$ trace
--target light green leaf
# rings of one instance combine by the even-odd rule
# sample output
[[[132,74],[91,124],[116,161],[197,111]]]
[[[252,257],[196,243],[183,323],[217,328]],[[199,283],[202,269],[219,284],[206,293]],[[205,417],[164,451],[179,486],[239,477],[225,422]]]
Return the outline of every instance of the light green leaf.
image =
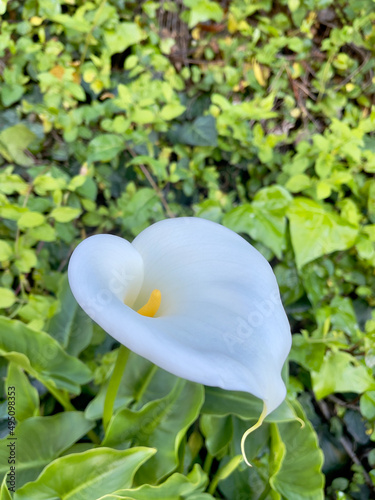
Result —
[[[375,390],[371,391],[369,391],[362,395],[360,401],[360,409],[362,414],[366,419],[371,420],[375,420]]]
[[[6,382],[6,387],[15,387],[16,394],[15,397],[15,416],[18,423],[28,418],[36,416],[39,414],[39,398],[38,391],[31,384],[27,376],[21,368],[16,363],[10,362],[8,368],[8,372]]]
[[[288,212],[289,217],[292,243],[296,257],[297,268],[301,268],[307,263],[321,256],[335,251],[348,249],[354,244],[358,233],[358,228],[352,225],[335,213],[327,211],[324,206],[310,199],[300,197],[295,198]]]
[[[59,458],[46,467],[37,480],[26,485],[17,491],[14,500],[28,500],[33,497],[39,500],[51,500],[51,498],[58,498],[64,500],[71,500],[96,499],[105,494],[112,493],[121,488],[129,488],[132,484],[134,475],[141,465],[145,462],[155,453],[154,449],[139,447],[121,451],[105,448],[99,448]]]
[[[25,90],[23,86],[19,84],[15,84],[11,85],[7,84],[2,84],[0,90],[2,102],[5,107],[8,107],[20,100]]]
[[[0,309],[3,308],[5,309],[11,307],[16,301],[16,297],[13,290],[5,288],[6,287],[0,287]]]
[[[215,490],[218,483],[228,478],[238,467],[243,461],[242,455],[236,455],[229,460],[225,462],[221,462],[221,465],[218,471],[215,475],[211,483],[209,490],[211,492]]]
[[[312,426],[304,414],[302,408],[296,400],[293,404],[294,408],[300,419],[304,420],[305,426],[301,428],[300,422],[277,424],[277,428],[273,423],[271,456],[273,461],[272,472],[270,479],[270,484],[273,490],[281,494],[283,498],[290,500],[322,500],[324,497],[324,477],[321,471],[323,464],[323,454],[319,447],[317,436]]]
[[[115,29],[111,30],[106,30],[104,33],[104,39],[107,47],[108,47],[110,55],[124,52],[129,46],[137,44],[146,37],[145,36],[142,31],[138,24],[130,22],[122,22],[124,23],[117,24]]]
[[[292,199],[291,195],[281,186],[272,186],[259,190],[251,204],[246,203],[229,211],[223,218],[223,224],[229,228],[236,232],[241,232],[249,234],[252,238],[266,245],[280,258],[286,245],[285,237],[286,229],[286,220],[285,213]]]
[[[202,470],[198,464],[195,464],[193,470],[186,476],[176,473],[171,476],[163,483],[157,486],[145,484],[135,489],[120,490],[114,495],[106,495],[99,500],[114,500],[122,498],[132,500],[165,500],[190,499],[191,495],[204,491],[207,484],[207,476]]]
[[[31,374],[43,382],[50,383],[58,388],[67,390],[74,394],[79,394],[80,390],[80,385],[89,381],[91,377],[91,373],[88,367],[83,363],[77,359],[65,353],[57,341],[44,332],[34,331],[21,322],[3,317],[0,317],[0,353],[9,360],[15,362]]]
[[[33,228],[39,226],[43,224],[45,220],[45,216],[42,214],[38,212],[29,211],[21,215],[17,222],[18,227],[21,229]]]
[[[34,249],[23,248],[16,254],[16,258],[14,262],[15,265],[21,273],[28,273],[31,269],[37,265],[37,259],[36,254]]]
[[[0,154],[7,160],[11,162],[13,161],[22,166],[28,166],[33,164],[33,160],[24,153],[24,150],[28,147],[30,143],[34,141],[36,137],[34,133],[29,130],[24,124],[18,124],[3,130],[0,134]]]
[[[209,20],[213,20],[217,22],[221,21],[223,17],[223,11],[220,5],[214,1],[208,0],[183,0],[184,4],[191,9],[189,13],[189,28],[195,27],[198,23],[205,22]]]
[[[130,121],[138,124],[142,124],[153,123],[155,120],[156,116],[154,112],[149,109],[145,109],[139,108],[130,113],[129,115],[129,119]]]
[[[12,256],[13,252],[10,244],[5,241],[1,240],[0,241],[0,262],[6,261],[7,260]]]
[[[153,447],[157,448],[157,453],[146,465],[137,477],[138,481],[147,483],[158,481],[173,470],[178,463],[178,449],[182,439],[188,428],[198,416],[204,397],[203,386],[181,379],[177,379],[173,388],[169,394],[163,398],[147,403],[141,410],[136,411],[125,408],[115,415],[110,424],[103,442],[103,446],[120,446],[131,440],[133,444]]]
[[[50,319],[46,327],[46,331],[62,345],[67,352],[73,356],[77,356],[82,350],[88,346],[92,337],[93,330],[92,321],[87,315],[79,306],[70,289],[67,275],[65,275],[61,282],[57,296],[60,302],[60,311]]]
[[[82,412],[65,412],[53,416],[43,417],[32,417],[18,424],[15,429],[14,436],[16,438],[17,476],[17,489],[27,482],[35,479],[44,467],[66,450],[93,428],[94,424],[86,419]],[[5,444],[10,441],[5,437],[2,441],[0,449],[0,475],[1,477],[9,471],[8,459],[9,449]]]
[[[8,0],[0,0],[0,15],[1,15],[5,14],[7,7]]]
[[[80,209],[66,206],[62,207],[58,207],[52,210],[50,214],[50,216],[56,220],[58,222],[62,223],[66,223],[71,221],[75,219],[80,215],[81,211]]]
[[[301,192],[310,187],[311,187],[312,182],[310,177],[305,174],[301,173],[302,174],[297,174],[292,176],[287,182],[284,187],[290,191],[290,192],[294,193]]]
[[[41,226],[33,228],[28,231],[28,236],[31,238],[35,239],[36,241],[40,241],[51,242],[56,240],[56,232],[55,228],[51,226],[47,223],[45,223],[41,225]]]
[[[119,135],[111,134],[104,134],[96,137],[89,143],[88,152],[88,161],[93,162],[97,161],[108,162],[115,158],[125,147],[124,141]]]
[[[6,169],[5,171],[0,174],[0,192],[6,194],[10,194],[17,193],[22,194],[27,191],[27,184],[19,175],[10,173],[12,172],[11,168],[10,170]]]
[[[186,109],[186,107],[177,102],[175,103],[166,104],[161,110],[159,116],[164,120],[168,121],[173,119],[182,114]]]
[[[375,379],[370,375],[370,370],[348,353],[344,352],[337,352],[327,351],[322,365],[319,371],[312,371],[311,374],[313,384],[313,388],[317,399],[323,398],[330,394],[337,392],[347,392],[362,393],[369,390],[375,390]]]
[[[7,482],[7,475],[5,475],[2,483],[0,489],[0,500],[12,500],[12,498],[8,489]],[[12,488],[13,492],[14,491],[16,490]]]

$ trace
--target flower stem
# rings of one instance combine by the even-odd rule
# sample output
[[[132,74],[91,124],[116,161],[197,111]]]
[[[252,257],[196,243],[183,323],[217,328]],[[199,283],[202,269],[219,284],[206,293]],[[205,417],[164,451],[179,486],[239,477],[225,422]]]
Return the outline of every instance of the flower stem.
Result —
[[[114,404],[124,371],[130,352],[125,346],[121,345],[118,351],[117,359],[115,365],[114,370],[110,379],[105,399],[104,405],[103,418],[103,423],[104,429],[106,431],[113,413]]]

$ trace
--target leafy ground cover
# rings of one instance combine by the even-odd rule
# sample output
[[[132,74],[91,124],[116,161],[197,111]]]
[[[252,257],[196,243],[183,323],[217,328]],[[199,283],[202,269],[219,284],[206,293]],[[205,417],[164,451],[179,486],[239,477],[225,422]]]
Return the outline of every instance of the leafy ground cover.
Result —
[[[1,429],[0,467],[3,480],[0,499],[190,499],[367,499],[374,498],[375,469],[374,434],[375,410],[375,318],[374,311],[375,218],[374,3],[370,0],[243,0],[221,1],[202,0],[126,2],[122,0],[1,0],[0,61],[0,311],[0,371],[4,381]],[[275,270],[292,328],[293,346],[284,376],[288,384],[288,398],[247,441],[247,454],[254,467],[250,469],[239,459],[241,434],[260,416],[261,402],[247,395],[208,388],[178,379],[131,354],[116,402],[116,412],[105,434],[101,422],[106,389],[119,346],[84,315],[71,295],[66,278],[67,262],[77,243],[90,234],[108,232],[131,239],[154,221],[191,214],[219,222],[244,236],[264,254]],[[9,493],[6,483],[9,471],[8,418],[9,387],[16,387],[17,492]]]

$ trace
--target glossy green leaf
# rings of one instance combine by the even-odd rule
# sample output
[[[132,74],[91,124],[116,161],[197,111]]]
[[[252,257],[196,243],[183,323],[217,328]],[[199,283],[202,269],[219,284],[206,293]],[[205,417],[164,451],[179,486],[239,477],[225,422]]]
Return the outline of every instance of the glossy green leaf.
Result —
[[[225,450],[225,448],[230,442],[233,436],[233,426],[231,416],[221,417],[220,416],[203,414],[200,419],[200,428],[205,438],[205,443],[208,450],[211,455],[216,456]]]
[[[324,477],[321,471],[323,464],[323,454],[319,447],[316,434],[312,426],[305,416],[300,405],[295,401],[293,405],[299,417],[305,421],[305,426],[301,428],[300,422],[280,423],[274,426],[273,430],[272,445],[275,449],[271,449],[273,464],[273,473],[270,479],[270,484],[275,491],[289,500],[322,500],[324,497]]]
[[[361,412],[364,417],[369,420],[375,420],[375,390],[371,391],[369,391],[362,395],[360,401],[360,406]]]
[[[16,450],[17,463],[16,490],[26,483],[35,480],[42,469],[83,436],[93,427],[93,423],[85,419],[83,413],[79,412],[65,412],[53,416],[43,417],[32,417],[18,424],[15,429],[14,434]],[[1,477],[9,471],[8,459],[9,451],[6,444],[13,441],[4,438],[1,443],[0,452],[0,473]]]
[[[35,387],[32,386],[27,376],[17,364],[10,362],[8,366],[8,371],[6,381],[6,387],[14,387],[16,392],[15,399],[15,416],[18,423],[28,418],[36,416],[39,414],[39,397],[38,392]]]
[[[7,485],[7,476],[4,476],[3,482],[2,483],[0,487],[0,500],[12,500],[12,498]],[[12,486],[11,487],[12,489]]]
[[[199,117],[191,123],[186,123],[182,125],[175,125],[170,132],[170,137],[171,141],[192,146],[211,146],[213,147],[217,145],[217,134],[216,123],[214,117],[210,115]]]
[[[43,224],[45,220],[45,216],[44,215],[37,212],[36,212],[29,211],[21,215],[17,222],[18,227],[21,229],[33,228],[39,226]]]
[[[124,52],[129,46],[137,44],[145,37],[142,31],[138,24],[131,22],[125,22],[118,24],[114,30],[108,30],[104,32],[104,38],[106,45],[109,49],[110,55]]]
[[[207,477],[200,467],[196,464],[191,472],[186,476],[176,473],[171,476],[164,482],[157,486],[154,486],[146,484],[134,489],[130,489],[126,490],[122,489],[117,491],[115,495],[106,495],[99,500],[105,500],[127,499],[136,500],[169,500],[184,499],[189,500],[199,492],[203,492],[207,484]],[[208,494],[206,498],[211,498]]]
[[[13,252],[12,251],[11,245],[8,242],[0,240],[0,262],[7,260],[11,257]]]
[[[124,148],[124,141],[119,135],[111,134],[104,134],[96,136],[90,143],[88,149],[88,160],[91,162],[100,161],[104,162],[108,162],[115,158]]]
[[[33,133],[29,128],[22,124],[18,124],[8,128],[0,132],[0,153],[7,161],[14,162],[22,166],[28,166],[33,164],[33,160],[23,152],[37,136]]]
[[[3,308],[8,308],[12,306],[16,301],[16,297],[14,291],[10,289],[4,287],[0,287],[0,309]]]
[[[58,207],[52,210],[51,214],[50,212],[50,217],[54,218],[57,222],[64,223],[70,222],[77,218],[80,214],[81,210],[76,208],[65,206],[63,207]]]
[[[89,345],[93,332],[93,325],[91,320],[82,310],[74,298],[70,289],[67,276],[63,276],[57,297],[59,299],[60,309],[49,321],[46,327],[46,331],[61,344],[68,354],[76,356],[85,348]]]
[[[172,391],[163,398],[148,403],[138,411],[125,408],[115,415],[108,428],[103,445],[117,447],[131,441],[133,445],[143,445],[157,448],[157,454],[146,465],[137,477],[138,481],[151,482],[159,480],[174,470],[178,463],[178,448],[188,428],[198,416],[203,402],[203,387],[199,385],[181,379],[177,379]]]
[[[344,352],[338,352],[328,351],[325,356],[323,363],[319,371],[312,371],[311,374],[315,395],[319,399],[323,398],[328,395],[337,392],[349,392],[362,393],[368,390],[375,390],[375,381],[370,372],[370,370],[348,353]]]
[[[290,222],[291,238],[298,268],[302,268],[307,263],[323,255],[331,253],[335,251],[348,249],[353,245],[358,234],[358,229],[333,212],[329,212],[320,204],[307,198],[294,198],[293,203],[288,211],[288,215]]]
[[[51,500],[51,498],[57,498],[73,500],[80,500],[98,498],[108,493],[112,493],[121,488],[131,487],[136,471],[155,453],[154,449],[139,447],[123,451],[101,448],[90,450],[78,454],[74,454],[57,459],[46,467],[37,480],[26,485],[16,493],[15,500],[28,500],[32,498],[38,498],[38,500]]]
[[[234,231],[248,234],[254,239],[261,242],[267,246],[280,258],[286,245],[285,237],[286,229],[286,220],[285,213],[292,199],[290,195],[286,190],[279,186],[274,186],[258,191],[251,204],[244,204],[229,211],[225,216],[222,223]]]
[[[35,331],[18,321],[0,317],[0,353],[9,360],[14,362],[34,376],[43,382],[50,383],[58,388],[65,389],[75,394],[79,394],[80,390],[80,385],[89,381],[91,377],[91,372],[81,361],[66,354],[63,350],[58,342],[44,332]]]
[[[213,1],[209,0],[183,0],[183,2],[186,6],[190,8],[189,17],[189,28],[191,28],[197,24],[201,22],[205,22],[211,20],[218,22],[223,18],[223,11],[219,4]]]

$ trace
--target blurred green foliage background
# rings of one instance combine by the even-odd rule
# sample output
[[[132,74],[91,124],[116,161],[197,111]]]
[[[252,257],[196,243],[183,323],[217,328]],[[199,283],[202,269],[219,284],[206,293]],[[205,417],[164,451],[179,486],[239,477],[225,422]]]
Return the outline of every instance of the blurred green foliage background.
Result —
[[[375,298],[375,107],[375,12],[373,0],[179,0],[173,1],[76,0],[0,0],[0,298],[0,369],[4,384],[1,431],[0,468],[4,478],[0,499],[8,500],[7,386],[17,387],[17,499],[172,499],[206,500],[213,497],[231,500],[369,499],[375,496],[375,381]],[[101,424],[105,391],[119,347],[77,307],[66,280],[67,262],[77,243],[90,234],[108,232],[131,239],[155,220],[189,215],[214,220],[243,235],[272,263],[294,333],[288,378],[288,399],[247,441],[247,454],[254,467],[250,470],[239,459],[241,434],[259,417],[262,402],[241,393],[231,393],[182,381],[132,354],[116,404],[117,411],[105,436]],[[307,422],[302,430],[296,417]]]

